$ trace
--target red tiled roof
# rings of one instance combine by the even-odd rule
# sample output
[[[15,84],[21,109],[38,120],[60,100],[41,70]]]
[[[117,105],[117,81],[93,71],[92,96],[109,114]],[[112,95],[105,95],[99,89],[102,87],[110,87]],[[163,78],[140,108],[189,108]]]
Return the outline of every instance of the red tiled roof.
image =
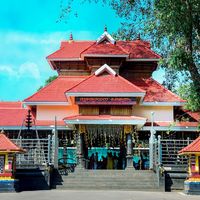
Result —
[[[146,118],[134,116],[120,116],[104,115],[95,115],[97,116],[91,115],[92,116],[88,115],[87,116],[85,115],[77,115],[73,116],[70,116],[63,119],[64,120],[78,120],[76,119],[81,120],[145,120],[146,122]]]
[[[22,108],[22,102],[18,101],[19,102],[10,102],[4,101],[6,102],[3,101],[1,102],[0,103],[0,109],[3,108],[10,108],[8,109],[15,108]]]
[[[150,44],[148,42],[140,40],[137,40],[133,41],[121,41],[117,42],[118,45],[122,47],[122,48],[128,52],[129,52],[129,58],[132,59],[157,59],[161,58],[160,55],[157,54],[150,49]]]
[[[80,82],[85,79],[85,76],[59,76],[59,77],[43,88],[31,96],[24,100],[26,102],[66,102],[67,104],[67,99],[65,95],[65,91],[69,89]]]
[[[130,59],[159,59],[160,57],[159,55],[154,52],[150,49],[150,45],[148,42],[140,40],[135,40],[133,41],[118,41],[114,44],[108,43],[101,43],[97,44],[96,41],[74,41],[70,43],[69,41],[62,42],[61,45],[60,49],[48,56],[47,59],[64,59],[81,58],[81,53],[82,55],[87,54],[94,54],[119,55],[125,55],[129,56]]]
[[[200,121],[200,111],[194,112],[188,110],[184,110],[184,109],[182,110],[195,120],[198,121]]]
[[[145,91],[138,87],[122,77],[118,75],[115,76],[108,73],[104,73],[104,74],[97,76],[94,74],[90,76],[70,89],[65,92],[67,93],[145,93]]]
[[[147,79],[141,79],[131,80],[132,83],[146,91],[146,94],[144,98],[144,102],[186,102],[186,101],[182,99],[178,96],[167,89],[162,85],[158,83],[158,82],[151,78]]]
[[[82,53],[82,55],[87,54],[95,54],[100,55],[98,54],[106,55],[104,54],[109,55],[127,55],[128,57],[129,53],[124,50],[118,45],[114,45],[111,43],[102,43],[98,44],[96,43],[90,47]]]
[[[155,121],[153,125],[155,126],[166,127],[172,126],[177,127],[196,127],[198,126],[198,122],[187,122],[189,121],[183,122],[173,122],[159,121]],[[151,126],[151,122],[148,122],[144,125],[147,126]]]
[[[199,137],[190,144],[184,148],[179,151],[178,153],[181,154],[183,154],[194,153],[192,152],[196,153],[200,153],[200,137]]]
[[[21,126],[28,112],[28,109],[22,108],[10,108],[12,109],[6,108],[7,109],[3,108],[4,109],[0,108],[0,126]]]
[[[12,152],[23,152],[24,150],[19,147],[15,144],[8,138],[2,133],[0,133],[0,153],[1,151]]]
[[[74,41],[70,43],[67,41],[65,41],[61,43],[61,45],[60,49],[53,53],[48,56],[47,59],[57,59],[74,58],[80,58],[81,52],[85,50],[89,47],[95,42],[93,41]]]

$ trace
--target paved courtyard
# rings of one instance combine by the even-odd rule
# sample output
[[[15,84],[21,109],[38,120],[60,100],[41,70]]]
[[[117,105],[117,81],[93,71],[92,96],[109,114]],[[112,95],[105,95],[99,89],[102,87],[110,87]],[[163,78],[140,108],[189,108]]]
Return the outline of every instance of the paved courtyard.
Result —
[[[189,196],[184,194],[180,192],[172,192],[168,193],[160,192],[151,192],[129,191],[83,191],[75,190],[77,191],[56,190],[52,190],[50,191],[35,191],[16,193],[0,193],[0,199],[3,200],[51,200],[104,200],[189,200],[187,199],[195,200],[199,200],[200,196]]]

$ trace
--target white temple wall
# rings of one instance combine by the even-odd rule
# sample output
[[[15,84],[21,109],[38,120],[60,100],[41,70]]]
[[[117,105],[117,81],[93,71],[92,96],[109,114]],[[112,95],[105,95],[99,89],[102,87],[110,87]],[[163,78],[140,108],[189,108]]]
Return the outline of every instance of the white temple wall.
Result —
[[[133,115],[141,117],[143,117],[147,118],[147,121],[151,121],[151,112],[154,112],[154,121],[174,121],[173,110],[173,106],[134,106],[133,109]]]

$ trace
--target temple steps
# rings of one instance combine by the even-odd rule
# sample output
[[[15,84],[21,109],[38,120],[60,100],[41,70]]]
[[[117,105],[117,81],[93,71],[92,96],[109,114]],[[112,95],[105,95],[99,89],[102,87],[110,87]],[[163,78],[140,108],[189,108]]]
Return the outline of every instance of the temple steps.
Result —
[[[77,170],[73,173],[71,173],[65,176],[62,176],[59,178],[54,177],[54,185],[56,189],[67,190],[77,190],[75,189],[84,190],[127,190],[150,191],[159,191],[161,190],[158,186],[157,178],[155,173],[151,171],[146,171],[120,170],[83,170],[79,169],[81,170]]]

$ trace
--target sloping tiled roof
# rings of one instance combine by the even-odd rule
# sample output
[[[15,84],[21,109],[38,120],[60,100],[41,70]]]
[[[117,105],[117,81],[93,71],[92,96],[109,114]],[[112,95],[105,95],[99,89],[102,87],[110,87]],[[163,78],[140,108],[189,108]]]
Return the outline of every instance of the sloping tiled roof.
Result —
[[[8,138],[2,133],[0,133],[0,153],[1,151],[6,152],[4,151],[9,152],[21,152],[25,151],[23,149],[19,147],[15,144]]]
[[[10,108],[8,109],[15,108],[22,108],[22,102],[21,101],[15,102],[2,101],[1,103],[0,101],[0,109],[3,108]]]
[[[88,115],[73,115],[75,116],[70,116],[63,119],[64,120],[78,120],[76,119],[81,120],[145,120],[146,122],[146,118],[135,116],[120,116],[104,115],[95,115],[97,116],[91,115],[92,116]]]
[[[66,93],[145,93],[145,91],[128,81],[122,77],[118,75],[114,76],[108,73],[104,73],[103,75],[97,76],[94,74],[90,76],[75,86],[68,90],[66,90]]]
[[[10,107],[12,108],[0,108],[0,126],[4,127],[5,126],[21,126],[28,112],[28,109],[22,108],[14,108]]]
[[[115,45],[111,43],[104,43],[96,44],[96,43],[93,45],[83,52],[82,51],[82,55],[87,54],[92,54],[99,55],[99,54],[103,55],[107,54],[105,55],[124,55],[128,56],[130,54],[124,50],[120,47],[121,46],[117,44]]]
[[[140,40],[137,40],[133,41],[120,41],[116,43],[129,53],[129,58],[132,59],[157,59],[161,58],[160,55],[156,54],[155,52],[150,49],[150,44],[148,42]]]
[[[190,144],[189,145],[182,149],[177,153],[181,154],[185,154],[196,153],[200,153],[200,137],[199,137]]]
[[[165,88],[160,84],[152,78],[146,79],[139,79],[128,81],[119,75],[114,77],[108,74],[107,75],[96,77],[92,75],[88,77],[82,76],[60,76],[55,80],[31,96],[24,100],[26,102],[68,102],[64,92],[90,92],[88,93],[107,92],[146,92],[143,102],[186,102],[175,94]]]
[[[153,79],[151,78],[147,79],[141,79],[131,80],[132,83],[146,91],[146,94],[144,98],[144,102],[186,102],[186,101],[182,99],[178,96],[170,91]]]
[[[59,76],[59,77],[43,88],[31,96],[25,99],[24,101],[27,102],[67,102],[67,99],[65,95],[65,91],[68,89],[69,89],[80,82],[85,79],[85,76]]]
[[[73,42],[66,41],[61,43],[61,45],[60,49],[48,56],[47,59],[51,60],[52,59],[73,59],[81,58],[81,55],[88,54],[92,54],[96,55],[100,54],[111,55],[126,55],[131,59],[158,59],[161,57],[160,56],[150,49],[150,45],[148,42],[140,40],[136,40],[132,41],[117,41],[115,44],[103,42],[98,44],[97,45],[96,41],[71,41]]]
[[[188,110],[184,110],[183,108],[183,112],[187,113],[190,117],[197,121],[200,121],[200,111],[194,112]]]
[[[48,56],[47,59],[58,59],[75,58],[80,58],[81,52],[82,52],[92,45],[95,42],[93,41],[75,41],[71,42],[65,41],[66,42],[62,42],[61,45],[60,49],[53,53]]]
[[[198,122],[187,122],[189,121],[182,122],[184,121],[176,122],[172,122],[160,121],[156,121],[153,123],[154,127],[160,126],[158,127],[171,127],[169,126],[177,127],[198,127]],[[147,126],[151,126],[151,122],[148,122],[144,125]]]

